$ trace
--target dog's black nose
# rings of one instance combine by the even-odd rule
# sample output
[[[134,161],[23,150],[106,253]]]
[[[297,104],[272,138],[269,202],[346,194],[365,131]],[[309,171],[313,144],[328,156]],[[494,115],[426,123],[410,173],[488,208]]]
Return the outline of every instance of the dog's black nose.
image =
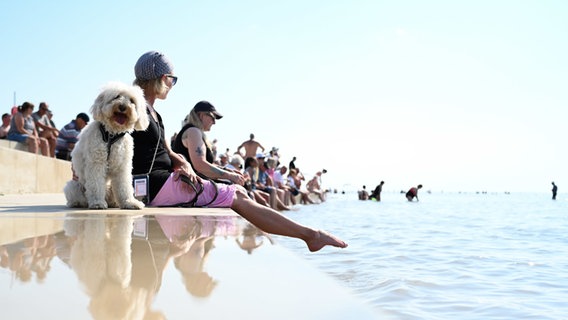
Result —
[[[118,109],[119,109],[120,112],[125,112],[127,108],[125,105],[120,105]]]

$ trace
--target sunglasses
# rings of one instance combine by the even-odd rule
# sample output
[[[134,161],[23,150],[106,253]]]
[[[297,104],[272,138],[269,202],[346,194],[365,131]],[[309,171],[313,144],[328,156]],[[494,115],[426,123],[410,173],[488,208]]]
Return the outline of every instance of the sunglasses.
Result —
[[[216,117],[210,112],[203,112],[204,115],[208,116],[214,120],[216,120]]]
[[[177,82],[178,77],[173,75],[166,74],[166,78],[167,77],[172,79],[172,86],[174,86]]]

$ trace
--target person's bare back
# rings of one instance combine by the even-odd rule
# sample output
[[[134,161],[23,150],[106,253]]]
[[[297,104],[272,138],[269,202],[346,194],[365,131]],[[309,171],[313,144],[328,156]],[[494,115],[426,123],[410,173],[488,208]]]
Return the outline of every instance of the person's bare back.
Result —
[[[244,142],[237,148],[237,152],[242,155],[244,159],[251,157],[255,158],[259,147],[264,153],[265,148],[258,142],[254,140],[254,134],[250,133],[250,139]],[[241,151],[242,148],[246,149],[245,150],[245,154],[243,155]]]

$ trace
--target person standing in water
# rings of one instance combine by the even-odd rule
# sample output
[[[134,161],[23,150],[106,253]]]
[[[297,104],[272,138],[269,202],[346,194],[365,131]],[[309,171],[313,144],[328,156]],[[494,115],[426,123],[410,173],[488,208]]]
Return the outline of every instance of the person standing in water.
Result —
[[[420,183],[417,187],[413,187],[406,193],[406,197],[408,200],[409,201],[413,201],[414,198],[416,198],[416,201],[419,201],[418,196],[418,190],[422,188],[422,186]]]
[[[369,195],[366,189],[366,185],[363,185],[361,190],[358,192],[358,196],[359,200],[367,200],[369,199]]]
[[[555,183],[553,181],[552,184],[553,185],[552,192],[552,199],[555,200],[556,200],[557,193],[557,189],[558,189]]]
[[[384,185],[384,181],[381,181],[379,185],[376,186],[376,187],[370,196],[370,199],[374,199],[379,202],[381,201],[381,197],[382,187]]]

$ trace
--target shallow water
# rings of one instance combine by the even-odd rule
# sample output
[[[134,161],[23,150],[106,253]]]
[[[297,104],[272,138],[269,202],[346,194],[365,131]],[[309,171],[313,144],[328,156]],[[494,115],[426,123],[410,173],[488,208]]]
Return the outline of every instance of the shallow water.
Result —
[[[328,230],[349,243],[349,248],[342,250],[327,248],[317,253],[308,253],[302,242],[277,236],[277,243],[289,248],[341,282],[383,314],[391,315],[393,319],[564,319],[568,316],[568,278],[565,273],[568,269],[568,241],[566,235],[568,228],[568,199],[551,200],[549,194],[488,194],[420,193],[420,202],[409,203],[400,193],[385,193],[381,203],[373,201],[358,201],[356,194],[330,195],[328,201],[319,205],[301,206],[298,211],[286,212],[287,216],[304,224]]]

